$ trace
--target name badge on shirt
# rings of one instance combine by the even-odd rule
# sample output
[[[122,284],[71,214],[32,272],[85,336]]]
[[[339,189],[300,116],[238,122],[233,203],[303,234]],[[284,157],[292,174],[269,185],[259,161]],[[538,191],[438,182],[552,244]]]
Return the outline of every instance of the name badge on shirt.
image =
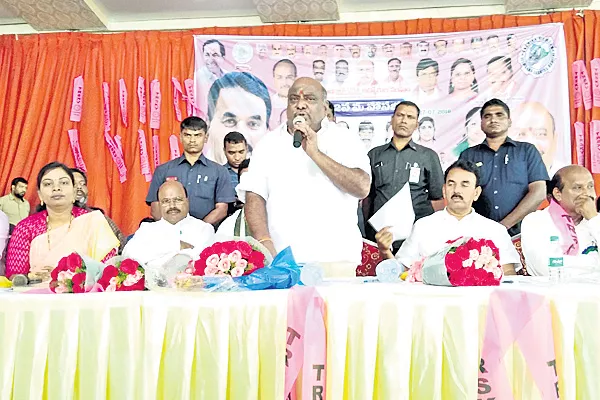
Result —
[[[409,181],[411,183],[419,183],[420,177],[420,167],[416,167],[414,166],[410,168]]]

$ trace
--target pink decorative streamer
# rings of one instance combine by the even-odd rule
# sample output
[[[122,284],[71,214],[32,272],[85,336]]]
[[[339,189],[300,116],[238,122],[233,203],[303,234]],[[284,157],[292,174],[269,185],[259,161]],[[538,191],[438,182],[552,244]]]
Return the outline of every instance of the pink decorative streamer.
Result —
[[[123,78],[119,80],[119,92],[120,112],[122,121],[125,127],[128,127],[128,115],[127,106],[128,94],[125,81]]]
[[[182,88],[179,81],[174,77],[172,77],[173,89],[173,99],[174,108],[177,120],[181,122],[182,120],[182,114],[181,110],[179,106],[179,99],[184,97],[183,93]]]
[[[600,58],[595,58],[590,62],[591,68],[592,81],[592,85],[593,107],[600,107]]]
[[[103,88],[104,111],[104,131],[107,132],[111,130],[111,126],[110,105],[110,95],[109,86],[107,82],[103,82],[102,86]]]
[[[69,129],[68,133],[70,144],[75,163],[75,167],[87,173],[87,170],[81,151],[79,140],[79,134],[77,129]]]
[[[160,157],[159,142],[159,138],[157,135],[153,135],[152,139],[153,145],[153,150],[154,166],[155,168],[159,166],[160,164]]]
[[[558,228],[563,244],[561,246],[564,254],[573,256],[579,254],[579,246],[577,234],[575,230],[575,225],[570,215],[553,199],[551,199],[548,211],[554,224]]]
[[[574,62],[572,66],[573,80],[573,86],[574,106],[576,109],[581,107],[583,102],[582,96],[581,81],[581,74],[583,73],[580,69],[580,65],[579,61]]]
[[[299,376],[302,372],[302,399],[325,399],[326,389],[326,339],[325,316],[325,303],[318,293],[315,288],[295,286],[290,291],[288,297],[288,320],[286,350],[286,365],[284,393],[286,399],[295,400],[296,396],[295,386]]]
[[[119,135],[115,135],[114,137],[114,141],[117,147],[122,158],[124,159],[124,156],[122,144],[122,139]]]
[[[150,125],[149,123],[151,129],[160,129],[161,113],[161,99],[160,82],[156,79],[151,82],[150,86],[151,90],[151,106]]]
[[[577,156],[577,161],[579,166],[585,166],[585,139],[584,124],[581,122],[577,122],[574,124]]]
[[[185,79],[184,84],[186,89],[187,97],[187,114],[188,116],[192,116],[196,115],[196,111],[198,108],[196,104],[195,94],[194,87],[194,81],[191,79]]]
[[[590,123],[590,144],[591,167],[592,173],[600,173],[600,121],[596,120],[592,120]]]
[[[114,163],[117,167],[119,174],[119,178],[121,183],[125,182],[127,178],[126,177],[127,170],[122,156],[116,144],[113,140],[108,132],[105,132],[104,136],[112,158]]]
[[[179,139],[176,135],[172,135],[169,137],[170,153],[170,159],[172,160],[176,158],[180,157]]]
[[[480,365],[478,398],[510,400],[514,399],[510,382],[504,363],[504,357],[506,353],[513,344],[517,345],[523,355],[530,373],[541,394],[541,398],[547,400],[558,399],[558,381],[554,348],[554,342],[550,310],[543,296],[529,292],[513,290],[497,290],[491,293],[488,309],[485,332]],[[545,332],[541,336],[538,332]]]
[[[140,129],[138,132],[138,142],[140,150],[140,159],[141,173],[145,178],[146,182],[151,182],[152,176],[147,148],[146,139],[144,131]]]
[[[71,110],[70,115],[70,121],[75,122],[79,122],[81,121],[83,101],[83,79],[81,75],[74,79],[73,84],[73,93]]]
[[[592,91],[590,79],[588,73],[587,68],[584,61],[580,60],[577,61],[579,64],[580,80],[583,102],[585,110],[590,110],[592,107]]]
[[[137,90],[139,106],[139,123],[145,124],[147,120],[146,97],[146,93],[145,82],[144,78],[138,76],[138,85]]]

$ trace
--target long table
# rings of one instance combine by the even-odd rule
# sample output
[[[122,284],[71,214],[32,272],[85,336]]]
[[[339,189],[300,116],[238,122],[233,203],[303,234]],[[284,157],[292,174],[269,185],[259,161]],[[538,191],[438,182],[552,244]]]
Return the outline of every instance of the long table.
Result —
[[[98,293],[74,295],[3,294],[0,299],[0,399],[86,399],[125,399],[283,400],[284,396],[287,290],[215,294],[167,292]],[[412,284],[346,283],[318,288],[327,305],[327,334],[328,340],[327,399],[378,399],[453,400],[486,398],[477,394],[479,360],[488,300],[493,288],[446,288]],[[544,287],[516,283],[501,286],[503,290],[526,290],[544,294],[551,304],[561,399],[600,400],[600,289],[592,285],[571,285]],[[533,400],[539,398],[516,356],[510,374],[516,399]]]

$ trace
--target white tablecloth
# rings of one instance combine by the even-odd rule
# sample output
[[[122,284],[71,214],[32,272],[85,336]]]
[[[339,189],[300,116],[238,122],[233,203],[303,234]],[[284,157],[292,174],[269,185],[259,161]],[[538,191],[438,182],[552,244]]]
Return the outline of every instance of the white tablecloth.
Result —
[[[142,399],[283,400],[287,290],[272,291],[216,294],[139,292],[133,293],[98,293],[78,295],[42,295],[10,294],[0,295],[0,399]],[[327,399],[414,399],[418,400],[477,399],[479,354],[484,331],[488,297],[494,288],[444,288],[410,284],[373,284],[343,284],[318,288],[327,304],[328,367],[327,374]],[[544,294],[550,302],[555,337],[561,399],[600,400],[600,287],[589,285],[538,287],[516,283],[501,286],[503,290],[529,290]],[[519,360],[515,356],[514,369],[510,373],[516,399],[531,400],[539,398],[520,369]]]

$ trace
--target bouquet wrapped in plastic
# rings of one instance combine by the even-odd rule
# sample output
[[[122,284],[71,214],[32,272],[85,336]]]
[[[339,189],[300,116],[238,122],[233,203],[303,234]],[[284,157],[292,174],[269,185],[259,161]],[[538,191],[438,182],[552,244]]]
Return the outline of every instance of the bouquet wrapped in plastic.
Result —
[[[159,290],[165,288],[187,291],[239,291],[250,290],[279,289],[288,288],[298,283],[300,274],[300,268],[294,260],[291,249],[287,248],[278,254],[274,259],[266,248],[252,238],[247,237],[243,239],[237,238],[230,240],[217,242],[203,250],[197,260],[192,260],[186,256],[180,255],[176,256],[159,269],[147,270],[146,285],[150,290]]]
[[[499,250],[491,240],[460,237],[454,240],[448,241],[446,246],[437,252],[421,260],[416,261],[412,264],[408,274],[407,281],[417,282],[421,281],[426,284],[442,286],[495,286],[499,285],[503,275],[503,269],[499,262]]]
[[[105,292],[124,291],[142,291],[145,287],[145,270],[137,261],[120,256],[116,256],[109,260],[103,270],[98,283]]]

